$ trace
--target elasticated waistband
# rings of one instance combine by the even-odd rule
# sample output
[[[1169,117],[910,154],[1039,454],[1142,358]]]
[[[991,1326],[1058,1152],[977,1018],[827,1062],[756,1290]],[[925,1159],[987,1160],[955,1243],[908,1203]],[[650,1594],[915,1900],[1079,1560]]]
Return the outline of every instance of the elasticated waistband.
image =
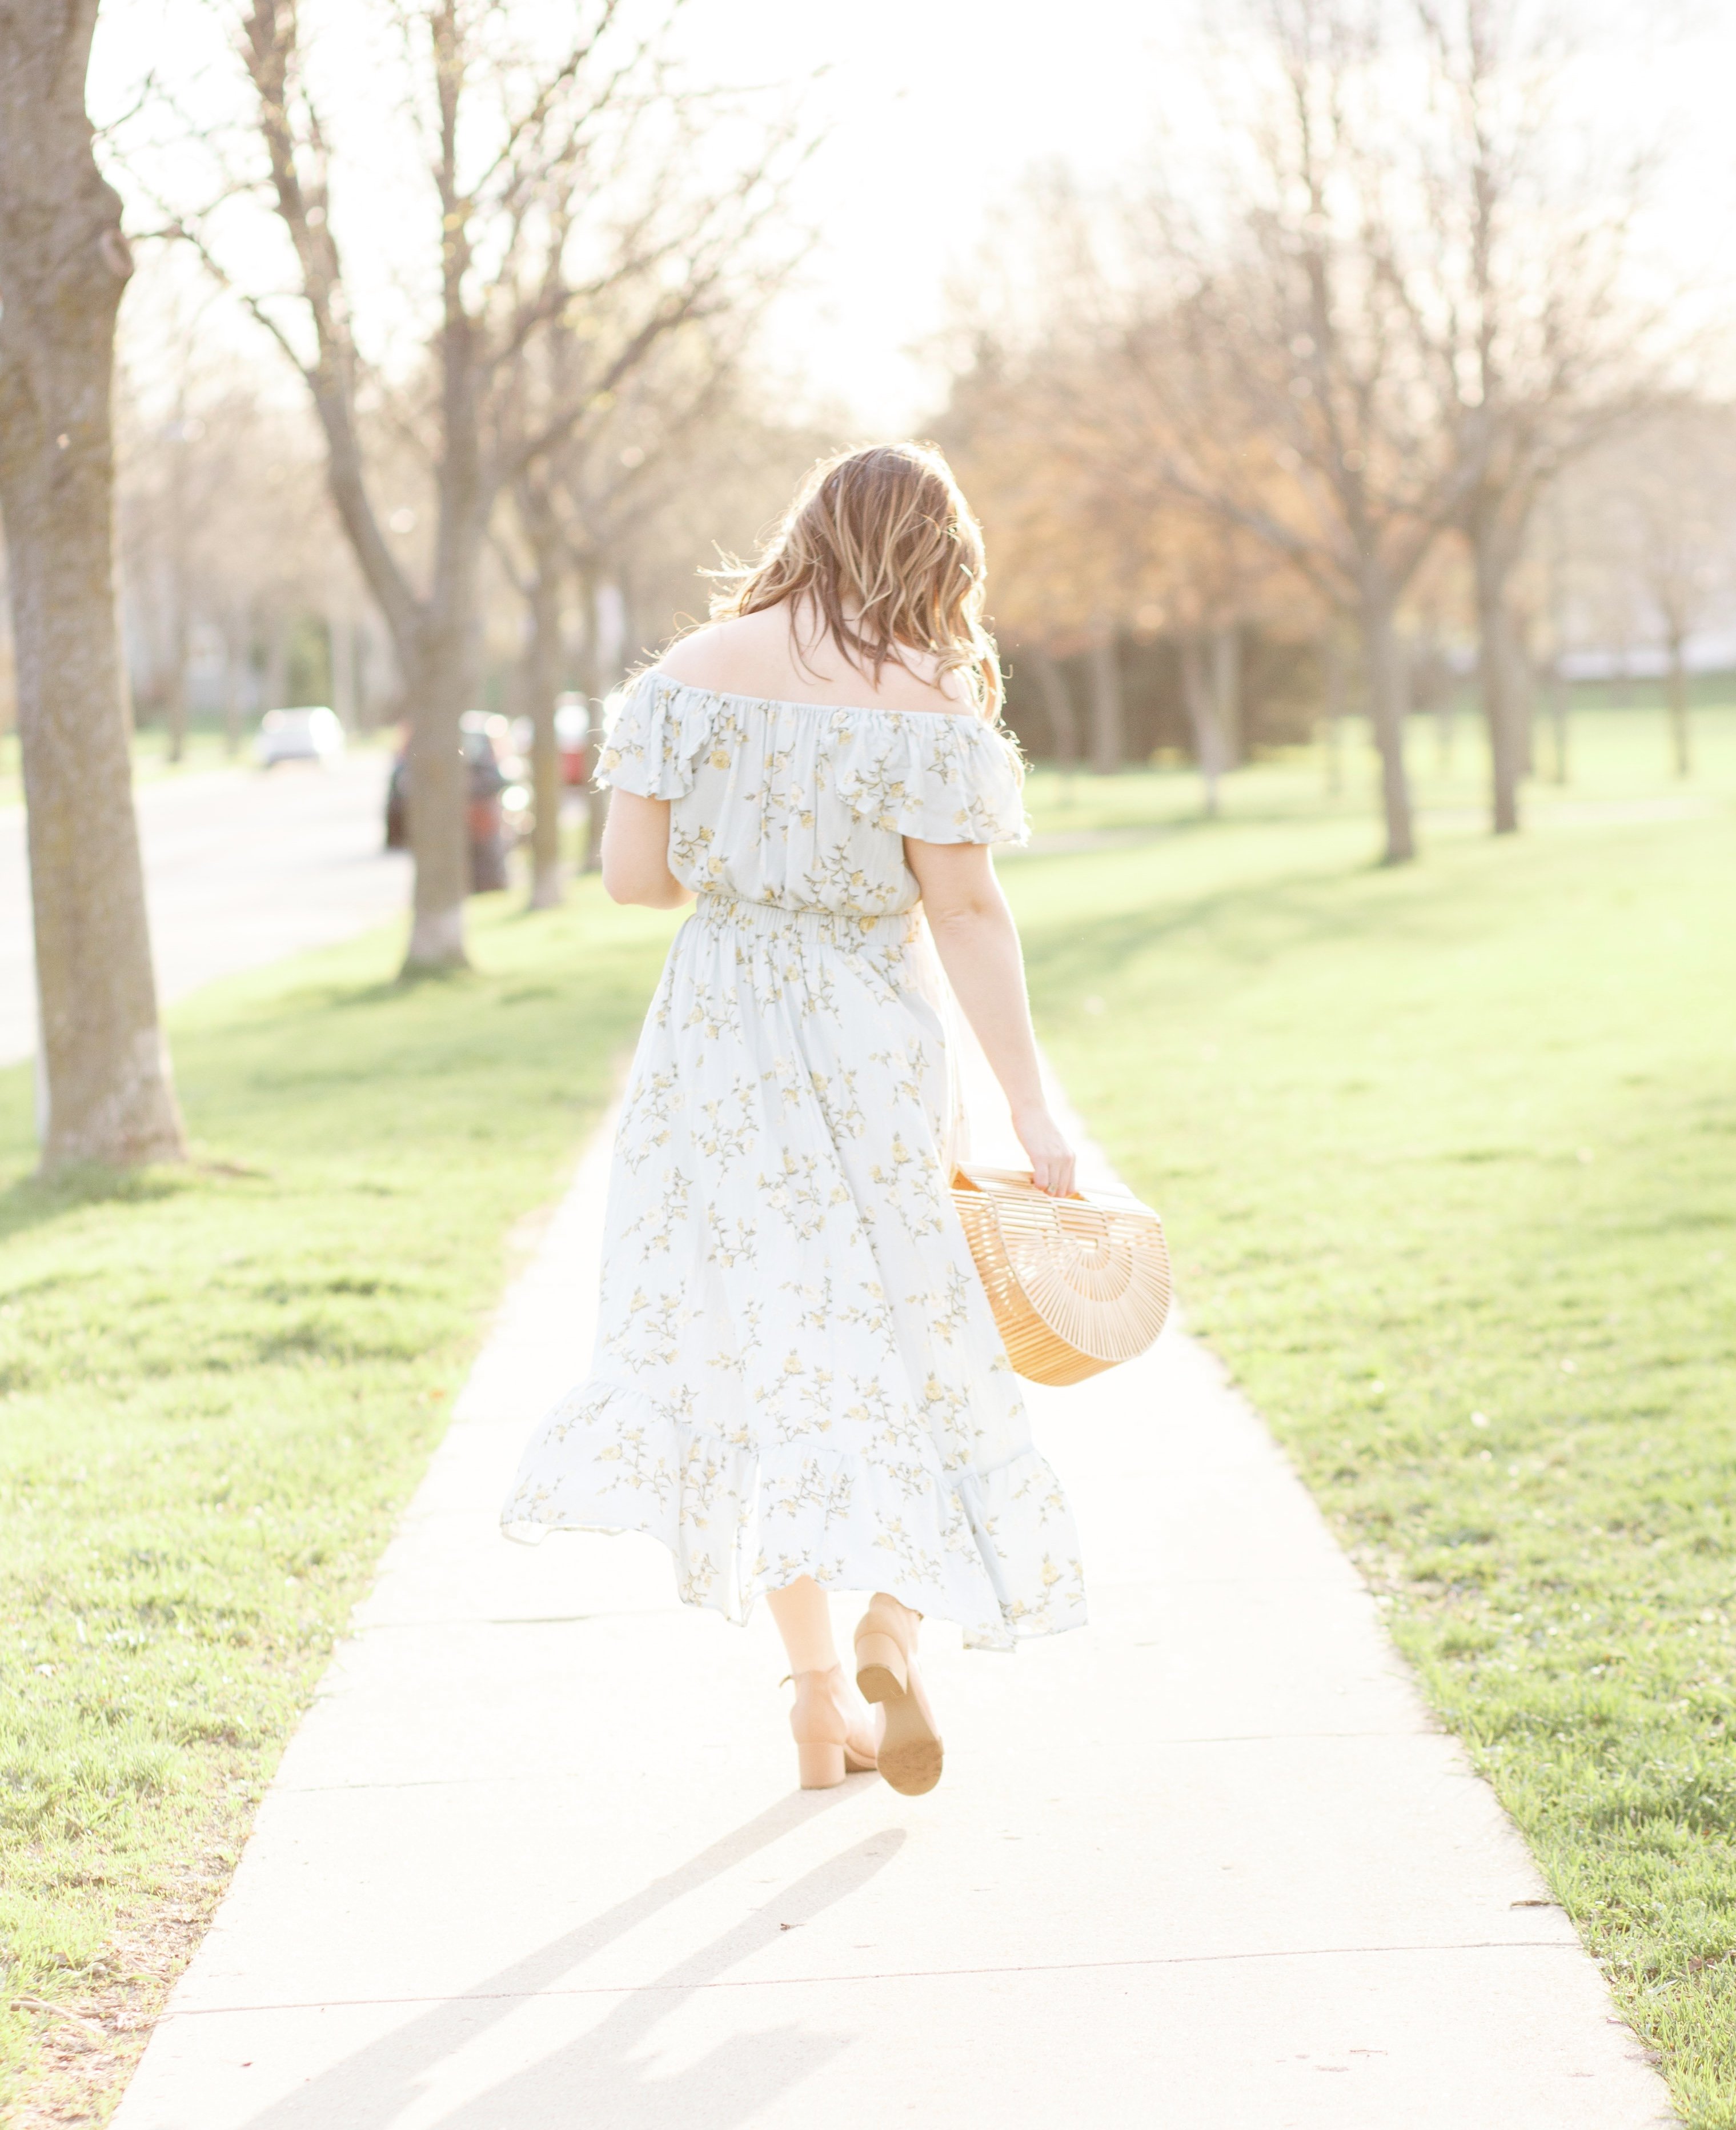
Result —
[[[765,936],[794,936],[818,939],[845,947],[904,941],[914,936],[918,923],[918,912],[910,909],[877,917],[810,907],[793,908],[742,900],[714,892],[702,892],[697,896],[693,919],[708,929],[743,930]]]

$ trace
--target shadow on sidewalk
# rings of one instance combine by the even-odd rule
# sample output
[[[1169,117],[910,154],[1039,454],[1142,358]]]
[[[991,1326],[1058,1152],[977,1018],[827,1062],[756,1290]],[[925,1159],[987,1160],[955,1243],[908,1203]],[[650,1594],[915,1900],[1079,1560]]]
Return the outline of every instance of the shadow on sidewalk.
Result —
[[[439,2119],[443,2130],[487,2130],[573,2117],[613,2130],[733,2130],[777,2092],[810,2075],[846,2045],[788,2027],[729,2042],[674,2077],[658,2080],[627,2057],[654,2027],[729,1969],[862,1887],[895,1856],[905,1837],[895,1829],[879,1832],[816,1868],[713,1942],[643,1987],[626,1988],[599,2026]],[[382,2130],[414,2101],[425,2101],[431,2073],[532,1998],[553,1993],[573,1970],[637,1926],[859,1791],[861,1778],[835,1791],[794,1793],[627,1900],[470,1989],[439,2003],[251,2118],[246,2130]]]

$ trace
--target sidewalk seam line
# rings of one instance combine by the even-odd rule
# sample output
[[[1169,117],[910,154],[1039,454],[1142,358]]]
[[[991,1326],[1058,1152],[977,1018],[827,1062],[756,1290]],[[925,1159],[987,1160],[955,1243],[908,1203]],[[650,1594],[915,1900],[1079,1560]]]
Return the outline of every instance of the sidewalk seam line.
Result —
[[[867,1983],[1131,1970],[1265,1960],[1438,1953],[1543,1950],[1583,1953],[1577,1937],[1566,1939],[1291,1948],[1265,1951],[1144,1956],[1119,1960],[1025,1963],[1004,1966],[885,1970],[842,1975],[756,1978],[693,1982],[665,1981],[583,1985],[521,1992],[457,1992],[415,1996],[342,1999],[169,2008],[159,2020],[284,2012],[535,2001],[598,1995],[630,1996],[654,1992],[689,1994],[705,1990],[826,1986]]]

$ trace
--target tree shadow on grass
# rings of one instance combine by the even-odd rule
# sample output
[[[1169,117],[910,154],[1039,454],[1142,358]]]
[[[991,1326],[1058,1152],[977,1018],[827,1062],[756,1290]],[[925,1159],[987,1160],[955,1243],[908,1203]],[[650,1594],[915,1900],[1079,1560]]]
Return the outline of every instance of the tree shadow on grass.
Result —
[[[265,1172],[226,1163],[189,1162],[184,1164],[159,1164],[137,1170],[117,1170],[93,1163],[62,1169],[48,1177],[34,1172],[19,1177],[0,1191],[0,1241],[7,1240],[96,1205],[150,1206],[185,1195],[206,1185],[213,1176],[259,1177]]]
[[[1027,915],[1019,927],[1034,989],[1049,982],[1072,986],[1119,970],[1152,948],[1222,933],[1223,953],[1244,965],[1262,963],[1285,953],[1404,931],[1419,941],[1464,918],[1462,907],[1343,897],[1346,886],[1384,876],[1377,865],[1360,865],[1326,872],[1301,870],[1184,900],[1156,899],[1148,906],[1091,918],[1052,920]],[[1262,945],[1227,936],[1247,929],[1246,912],[1257,913]]]

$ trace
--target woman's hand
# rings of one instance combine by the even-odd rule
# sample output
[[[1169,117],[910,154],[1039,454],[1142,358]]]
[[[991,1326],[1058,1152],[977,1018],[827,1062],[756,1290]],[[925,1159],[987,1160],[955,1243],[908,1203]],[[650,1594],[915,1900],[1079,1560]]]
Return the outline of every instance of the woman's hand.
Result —
[[[1018,1137],[1031,1162],[1036,1187],[1053,1196],[1069,1196],[1075,1188],[1075,1155],[1046,1107],[1038,1105],[1013,1113],[1013,1122]]]

